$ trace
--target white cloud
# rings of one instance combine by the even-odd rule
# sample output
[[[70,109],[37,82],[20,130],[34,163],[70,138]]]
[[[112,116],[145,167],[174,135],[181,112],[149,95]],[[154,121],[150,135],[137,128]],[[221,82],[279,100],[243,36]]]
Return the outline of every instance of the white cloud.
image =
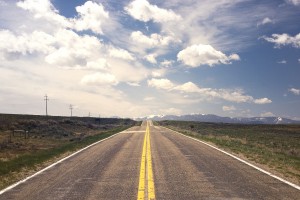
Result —
[[[56,10],[50,0],[27,0],[23,1],[19,1],[17,4],[19,7],[32,13],[37,20],[41,18],[46,20],[59,26],[55,28],[69,28],[74,29],[78,31],[90,30],[98,34],[103,34],[102,26],[109,18],[109,12],[105,11],[103,5],[99,3],[88,1],[84,4],[75,8],[79,16],[75,18],[67,18],[59,14],[58,10]]]
[[[271,112],[264,112],[263,114],[262,112],[260,116],[263,117],[274,117],[275,115]]]
[[[290,92],[294,94],[295,95],[300,95],[300,89],[292,88],[288,90]]]
[[[103,58],[100,58],[94,61],[88,61],[86,65],[86,68],[90,69],[99,70],[104,70],[108,68],[107,60]]]
[[[109,14],[106,10],[105,12],[103,5],[99,3],[100,4],[90,1],[86,1],[85,4],[76,7],[76,11],[78,12],[79,16],[79,18],[75,19],[73,19],[74,25],[74,27],[77,31],[90,30],[98,34],[103,34],[102,26],[105,21],[109,19]]]
[[[26,33],[20,35],[16,35],[10,31],[8,30],[0,30],[0,52],[13,53],[20,53],[23,55],[32,54],[36,52],[41,53],[47,53],[53,50],[54,48],[50,46],[55,43],[55,38],[52,36],[44,32],[40,31],[35,31],[30,34],[26,34]]]
[[[35,18],[43,18],[60,26],[65,27],[71,27],[72,25],[70,21],[64,17],[60,15],[59,14],[58,12],[51,3],[50,0],[24,0],[26,1],[21,1],[17,2],[17,6],[32,13],[32,15],[33,13]]]
[[[27,5],[23,5],[23,10],[15,6],[16,1],[2,1],[14,5],[7,8],[0,8],[1,19],[5,18],[3,10],[7,9],[6,13],[11,12],[8,16],[16,16],[16,18],[8,17],[1,22],[2,27],[11,30],[9,34],[15,37],[4,39],[0,36],[1,43],[0,57],[2,52],[5,57],[5,63],[1,61],[1,67],[22,66],[24,75],[32,70],[39,75],[39,71],[51,68],[57,73],[48,72],[50,78],[43,81],[49,85],[60,82],[58,87],[54,87],[53,91],[59,87],[66,95],[71,93],[78,86],[78,82],[82,79],[81,87],[92,93],[97,93],[102,89],[97,85],[116,85],[116,82],[126,82],[119,86],[124,90],[131,86],[144,86],[144,79],[151,77],[165,77],[166,72],[170,70],[178,78],[178,63],[170,60],[174,58],[174,50],[178,52],[179,45],[184,48],[196,44],[212,44],[215,49],[221,51],[228,59],[227,63],[233,60],[239,60],[239,56],[235,54],[230,55],[230,52],[238,52],[239,48],[232,44],[243,37],[244,43],[234,43],[238,46],[244,46],[249,35],[243,35],[245,28],[251,23],[255,30],[256,23],[265,16],[276,16],[265,13],[257,16],[257,12],[253,13],[251,9],[247,12],[255,15],[254,19],[244,20],[246,23],[235,23],[250,16],[244,11],[237,13],[233,12],[238,1],[227,0],[221,1],[198,1],[181,3],[178,7],[178,0],[164,1],[146,1],[150,7],[154,4],[163,10],[170,11],[184,17],[181,21],[173,21],[165,17],[161,19],[158,12],[145,12],[141,14],[142,21],[148,17],[149,23],[138,22],[138,27],[133,24],[125,27],[126,22],[137,22],[131,19],[125,22],[129,16],[125,16],[119,9],[125,2],[114,8],[110,2],[103,3],[105,9],[100,3],[96,4],[99,0],[87,2],[93,6],[89,6],[84,2],[77,8],[82,8],[82,11],[78,10],[78,15],[73,11],[74,18],[66,18],[53,7],[55,1],[35,0],[27,0]],[[173,84],[172,88],[167,91],[175,97],[180,95],[183,100],[184,96],[199,103],[199,99],[223,101],[244,102],[253,102],[254,98],[239,90],[204,88],[199,87],[195,84]],[[161,69],[148,69],[138,62],[150,52],[158,54],[157,62]],[[141,25],[150,27],[141,32],[150,43],[138,42],[130,38],[131,31],[140,30]],[[108,109],[117,110],[113,107],[129,109],[132,105],[120,107],[108,100],[100,105]],[[97,80],[96,75],[92,76],[94,71],[111,76],[102,82]],[[241,30],[234,38],[223,27],[233,28],[232,33]],[[141,52],[138,48],[143,47],[157,48],[150,51]],[[35,30],[50,38],[45,39],[43,35],[37,36],[32,34]],[[111,33],[116,24],[111,24],[111,20],[116,20],[118,27]],[[91,23],[98,15],[99,21],[98,25]],[[168,47],[173,42],[179,41],[181,38],[182,42]],[[106,35],[103,37],[99,35],[94,37],[92,32]],[[71,69],[81,69],[67,71],[56,66]],[[137,93],[144,88],[134,88]],[[104,10],[93,11],[96,7],[100,8]],[[81,99],[90,99],[82,94]],[[38,3],[31,6],[28,2]],[[31,84],[38,88],[40,84]],[[105,95],[112,95],[112,90]],[[165,55],[167,60],[161,62]],[[38,5],[41,1],[47,4]],[[57,75],[64,77],[58,80]],[[162,24],[152,24],[157,21]],[[155,34],[150,35],[155,31],[160,31]],[[92,72],[83,70],[89,68]],[[8,8],[16,7],[13,11]],[[174,67],[167,69],[162,69],[172,66]],[[156,109],[162,105],[160,102]],[[233,20],[228,20],[231,15]],[[16,52],[18,57],[13,57]],[[23,15],[26,19],[24,24]],[[38,42],[32,41],[31,37]],[[77,33],[81,30],[88,30]],[[105,107],[105,103],[110,105]],[[138,108],[135,113],[139,113]],[[10,43],[6,41],[15,41]],[[30,40],[29,44],[25,43]],[[89,104],[89,100],[85,104]]]
[[[156,64],[157,63],[156,56],[157,58],[157,54],[153,53],[155,54],[150,54],[145,56],[144,58],[149,62],[153,64]]]
[[[109,72],[110,73],[114,75],[117,79],[118,81],[134,83],[138,84],[141,81],[147,78],[151,72],[151,71],[140,64],[136,62],[133,63],[122,60],[110,59],[109,62],[110,67]]]
[[[139,83],[135,82],[127,82],[128,85],[135,87],[140,87],[141,85]]]
[[[153,87],[158,89],[162,89],[169,90],[173,88],[174,86],[174,85],[170,80],[166,79],[157,79],[153,78],[150,80],[148,80],[148,86]]]
[[[163,9],[151,4],[146,0],[133,0],[125,9],[129,15],[133,17],[135,19],[145,22],[152,20],[155,22],[160,22],[177,21],[181,19],[181,17],[173,12],[172,10]]]
[[[178,61],[182,61],[185,65],[192,67],[197,67],[203,65],[207,65],[212,66],[218,64],[230,64],[231,59],[232,60],[240,60],[240,58],[237,54],[233,54],[229,56],[227,56],[223,53],[214,49],[211,45],[207,45],[200,44],[196,45],[193,45],[188,47],[184,49],[178,53],[177,58]]]
[[[163,62],[161,62],[161,66],[166,67],[166,68],[171,67],[174,62],[174,61],[171,60],[165,60]],[[299,59],[300,60],[300,59]],[[300,61],[299,62],[300,62]]]
[[[286,60],[282,60],[277,62],[279,64],[286,64],[288,62]]]
[[[160,68],[158,69],[154,69],[152,72],[152,76],[155,77],[160,77],[164,76],[167,72],[168,71],[164,68]]]
[[[159,89],[163,89],[171,91],[179,91],[183,93],[192,93],[200,95],[198,96],[209,100],[217,98],[218,99],[222,99],[230,102],[241,103],[267,104],[272,102],[271,100],[267,98],[255,99],[251,96],[247,95],[241,90],[218,89],[208,88],[201,88],[199,87],[195,84],[191,82],[188,82],[180,85],[176,85],[169,80],[167,79],[153,79],[149,81],[148,80],[148,85],[155,88]]]
[[[102,73],[98,72],[96,73],[87,75],[82,78],[81,83],[81,84],[86,85],[117,85],[118,83],[115,76],[111,74],[107,73]]]
[[[120,58],[126,60],[135,60],[134,56],[126,50],[122,49],[119,49],[111,47],[109,50],[109,55],[113,57]]]
[[[233,60],[237,61],[241,59],[240,58],[238,54],[231,54],[228,58],[230,59],[228,60]]]
[[[147,96],[149,97],[145,97],[144,100],[145,101],[151,101],[156,99],[156,98],[152,96]]]
[[[233,106],[223,106],[222,109],[224,111],[234,111],[237,109]]]
[[[300,59],[298,59],[299,64],[300,63]]]
[[[47,63],[53,66],[69,69],[82,69],[103,70],[114,75],[118,81],[133,82],[138,82],[145,78],[149,73],[144,66],[139,66],[139,63],[130,63],[134,58],[127,50],[116,48],[111,45],[102,44],[98,38],[94,36],[85,35],[81,36],[71,30],[63,29],[53,34],[54,41],[46,48],[49,48],[49,52],[45,53],[44,58]],[[42,44],[48,40],[43,40],[38,44]],[[37,45],[40,49],[44,45]],[[129,72],[132,76],[127,76]]]
[[[262,98],[260,99],[256,99],[255,98],[254,103],[259,104],[265,104],[272,103],[272,101],[270,99],[266,98]]]
[[[178,42],[178,40],[177,40],[171,36],[163,36],[155,33],[150,35],[149,37],[145,35],[140,31],[136,31],[131,33],[131,39],[136,42],[146,45],[151,48],[151,47],[162,46],[166,46],[170,44],[172,42]]]
[[[166,109],[160,109],[160,113],[163,113],[165,115],[179,115],[183,112],[179,109],[177,108],[168,108]]]
[[[73,31],[64,29],[57,32],[54,36],[56,40],[55,45],[56,49],[51,52],[45,57],[45,61],[50,64],[62,67],[72,67],[85,66],[87,62],[93,59],[98,59],[92,57],[96,56],[95,50],[101,50],[102,46],[100,42],[96,37],[87,35],[81,36],[74,32]]]
[[[300,0],[286,0],[287,3],[292,4],[296,6],[300,5]]]
[[[263,25],[271,23],[273,23],[273,21],[269,18],[267,17],[262,20],[262,21],[257,23],[257,26]]]
[[[200,93],[201,91],[201,89],[195,84],[191,82],[186,82],[188,83],[185,83],[181,85],[179,85],[173,88],[175,90],[177,90],[190,93]]]
[[[97,37],[86,35],[79,35],[71,30],[61,29],[51,34],[40,31],[35,31],[29,34],[25,33],[17,35],[10,31],[6,30],[0,30],[0,56],[3,59],[9,59],[11,54],[20,54],[26,56],[31,56],[33,53],[35,57],[45,61],[45,64],[66,69],[75,69],[104,70],[115,75],[119,81],[123,81],[138,82],[147,77],[149,73],[144,67],[138,65],[138,63],[132,64],[125,61],[130,61],[134,58],[128,51],[108,45],[102,44]],[[128,76],[128,72],[133,75]],[[121,60],[115,59],[116,58],[121,58]]]
[[[296,48],[300,48],[300,33],[294,36],[294,37],[289,35],[285,33],[283,34],[272,34],[272,37],[265,37],[267,36],[260,37],[267,41],[275,44],[275,48],[280,48],[282,46],[291,45]]]

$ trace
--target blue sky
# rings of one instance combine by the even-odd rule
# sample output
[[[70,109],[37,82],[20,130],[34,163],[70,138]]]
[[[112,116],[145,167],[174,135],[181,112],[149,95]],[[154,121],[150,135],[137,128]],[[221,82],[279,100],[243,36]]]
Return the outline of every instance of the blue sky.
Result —
[[[249,0],[188,0],[184,1],[174,0],[163,1],[153,0],[132,0],[128,1],[106,0],[85,1],[81,0],[14,0],[8,1],[0,0],[0,113],[45,114],[45,103],[43,98],[46,93],[49,97],[49,115],[70,115],[69,104],[74,105],[73,114],[79,116],[108,116],[136,117],[149,115],[186,114],[194,113],[213,114],[232,117],[275,116],[300,119],[300,0],[267,0],[263,1]]]

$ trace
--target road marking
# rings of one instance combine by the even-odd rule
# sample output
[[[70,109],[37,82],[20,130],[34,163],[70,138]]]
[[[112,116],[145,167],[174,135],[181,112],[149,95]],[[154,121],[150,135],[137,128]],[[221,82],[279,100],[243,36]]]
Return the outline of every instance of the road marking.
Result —
[[[195,138],[188,136],[178,132],[165,127],[163,127],[177,134],[179,134],[183,136],[201,143],[206,145],[229,156],[253,168],[254,168],[259,171],[276,179],[282,182],[287,184],[296,189],[300,190],[300,186],[297,185],[288,181],[273,174],[258,167],[236,156],[227,152],[212,145]]]
[[[24,179],[20,181],[13,184],[14,185],[9,186],[6,188],[0,191],[0,195],[1,195],[6,192],[25,182],[34,177],[55,166],[60,163],[61,163],[66,160],[87,149],[97,144],[109,139],[118,135],[122,133],[123,132],[120,132],[113,135],[101,140],[94,143],[86,147],[81,149],[74,153],[56,162],[47,167]]]
[[[138,200],[144,200],[145,196],[145,181],[146,167],[146,163],[145,165],[146,159],[146,152],[147,134],[147,130],[144,137],[144,139],[142,153],[141,163],[140,170],[139,182],[138,195]]]
[[[146,131],[122,131],[122,133],[144,133]]]
[[[139,182],[138,195],[137,199],[140,200],[145,200],[145,196],[149,200],[154,200],[155,198],[155,190],[153,177],[152,162],[151,150],[150,137],[150,131],[149,124],[147,121],[147,125],[145,134],[144,138],[142,154],[140,172]],[[146,173],[147,175],[147,191],[145,186],[146,184]]]
[[[152,161],[151,151],[150,134],[150,129],[148,125],[147,127],[148,134],[147,149],[147,161],[148,183],[148,199],[150,200],[154,200],[155,198],[154,182],[153,178]]]

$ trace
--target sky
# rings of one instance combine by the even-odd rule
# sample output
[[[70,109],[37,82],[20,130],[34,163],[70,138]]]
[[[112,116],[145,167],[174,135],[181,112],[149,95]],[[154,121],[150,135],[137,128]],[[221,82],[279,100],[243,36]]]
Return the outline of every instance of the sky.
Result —
[[[170,0],[166,1],[152,0],[96,0],[92,1],[74,0],[0,0],[0,113],[32,114],[45,115],[45,104],[44,95],[48,95],[48,115],[70,116],[69,105],[73,105],[73,115],[79,116],[126,117],[138,117],[154,115],[213,114],[232,117],[260,117],[277,116],[300,120],[300,0]]]

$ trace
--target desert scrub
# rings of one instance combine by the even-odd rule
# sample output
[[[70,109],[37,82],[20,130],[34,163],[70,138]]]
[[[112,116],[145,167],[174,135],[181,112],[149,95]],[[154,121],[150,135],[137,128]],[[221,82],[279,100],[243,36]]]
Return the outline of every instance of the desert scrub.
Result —
[[[13,159],[9,160],[0,160],[0,179],[3,181],[0,181],[0,189],[4,188],[16,181],[16,177],[14,174],[19,171],[25,168],[31,170],[35,170],[35,166],[53,158],[63,154],[67,152],[73,152],[100,140],[108,137],[114,134],[122,131],[130,127],[128,126],[123,126],[94,135],[83,138],[85,139],[73,141],[68,143],[64,143],[58,146],[54,147],[50,149],[39,150],[24,154],[18,156]]]

